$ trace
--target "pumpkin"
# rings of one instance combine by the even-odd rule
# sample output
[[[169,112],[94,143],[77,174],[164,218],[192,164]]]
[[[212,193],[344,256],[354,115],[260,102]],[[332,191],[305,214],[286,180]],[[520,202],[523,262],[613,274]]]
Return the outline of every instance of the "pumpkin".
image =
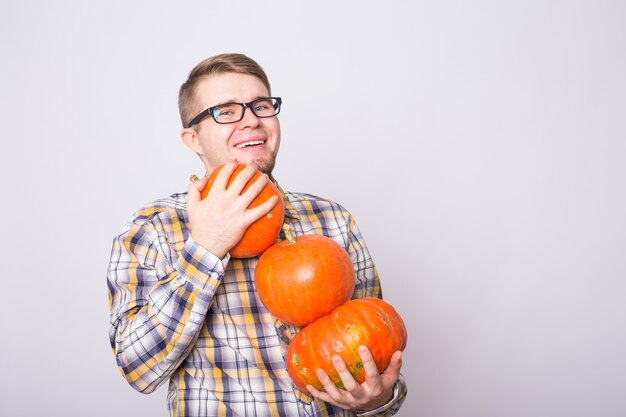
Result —
[[[349,301],[334,310],[332,314],[325,316],[310,324],[296,334],[289,344],[286,356],[287,370],[295,385],[303,392],[307,393],[306,385],[311,385],[319,390],[324,390],[316,375],[316,369],[323,369],[338,388],[344,388],[340,378],[332,363],[332,357],[337,354],[344,360],[349,370],[357,382],[362,383],[365,378],[365,372],[358,351],[360,344],[368,347],[380,373],[387,367],[394,352],[405,348],[407,340],[407,332],[401,317],[389,303],[377,298],[368,297]]]
[[[255,270],[255,279],[256,289],[261,301],[270,312],[285,323],[298,327],[302,327],[327,314],[351,298],[355,285],[354,268],[350,257],[344,248],[332,239],[322,235],[306,235],[294,237],[289,226],[285,224],[285,232],[287,239],[272,246],[261,256]]]
[[[259,219],[248,227],[240,241],[229,251],[231,257],[238,258],[249,258],[257,256],[262,253],[276,241],[279,232],[284,219],[285,207],[283,199],[277,187],[270,181],[250,204],[248,208],[253,208],[260,205],[273,196],[278,196],[278,202],[269,213]],[[205,198],[208,194],[214,183],[217,175],[223,166],[217,168],[209,175],[207,184],[201,193],[201,198]],[[231,176],[227,184],[227,189],[235,178],[246,166],[240,163]],[[252,183],[258,179],[261,173],[257,171],[250,181],[243,188],[242,193],[249,188]]]

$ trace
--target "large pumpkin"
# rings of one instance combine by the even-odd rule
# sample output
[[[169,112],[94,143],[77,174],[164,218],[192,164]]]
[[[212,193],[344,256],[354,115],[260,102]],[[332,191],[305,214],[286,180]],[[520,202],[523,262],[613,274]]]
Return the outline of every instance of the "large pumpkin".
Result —
[[[303,392],[307,393],[306,384],[311,385],[320,390],[324,390],[316,375],[316,369],[323,369],[337,387],[344,388],[341,380],[332,363],[332,356],[339,355],[344,361],[357,382],[362,383],[365,378],[365,372],[358,351],[360,345],[368,346],[380,373],[387,367],[394,352],[406,348],[407,334],[403,320],[391,305],[380,299],[368,297],[348,301],[329,315],[323,317],[305,327],[290,342],[286,357],[287,369],[296,386]]]
[[[270,212],[249,226],[241,239],[229,252],[232,258],[249,258],[257,256],[262,253],[275,242],[283,222],[285,209],[284,202],[278,189],[272,182],[268,182],[264,188],[248,207],[253,208],[260,205],[273,196],[278,196],[278,202]],[[223,166],[223,164],[210,173],[207,184],[201,193],[201,197],[205,198],[208,194],[214,183],[217,175]],[[230,186],[235,177],[245,168],[245,165],[241,164],[235,169],[226,186]],[[242,192],[248,189],[250,185],[262,174],[260,172],[256,172],[252,179],[246,184]]]
[[[256,288],[261,301],[272,314],[284,322],[293,326],[302,327],[327,314],[351,298],[355,286],[354,269],[351,259],[345,249],[332,239],[321,235],[308,235],[293,237],[287,224],[285,227],[287,239],[272,246],[260,257],[255,273]]]

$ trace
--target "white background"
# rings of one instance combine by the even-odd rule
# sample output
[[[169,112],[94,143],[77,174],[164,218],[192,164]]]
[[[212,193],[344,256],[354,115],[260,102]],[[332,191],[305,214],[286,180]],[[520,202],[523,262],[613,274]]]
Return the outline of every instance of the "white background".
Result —
[[[0,289],[0,414],[4,416],[166,416],[165,387],[147,397],[133,391],[119,374],[107,339],[108,307],[105,277],[112,239],[133,211],[149,201],[185,189],[190,173],[203,174],[199,159],[180,143],[177,90],[197,61],[221,52],[244,52],[259,61],[269,74],[274,93],[283,97],[283,142],[275,175],[285,189],[314,193],[338,201],[355,215],[378,267],[386,299],[404,316],[410,334],[403,367],[410,393],[399,416],[450,417],[614,417],[626,415],[626,167],[626,7],[623,1],[438,1],[434,2],[292,1],[2,1],[0,5],[1,237],[2,275]]]

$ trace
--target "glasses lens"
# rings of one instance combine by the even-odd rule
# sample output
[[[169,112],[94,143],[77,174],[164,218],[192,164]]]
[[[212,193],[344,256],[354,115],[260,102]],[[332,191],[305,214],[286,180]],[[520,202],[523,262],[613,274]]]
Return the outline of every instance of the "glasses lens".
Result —
[[[216,106],[213,110],[213,116],[215,120],[219,123],[229,123],[237,121],[241,119],[243,108],[240,104],[232,103],[234,104],[227,104]]]
[[[261,117],[270,117],[278,114],[280,109],[280,105],[276,99],[270,98],[263,98],[254,101],[251,106],[256,116]]]

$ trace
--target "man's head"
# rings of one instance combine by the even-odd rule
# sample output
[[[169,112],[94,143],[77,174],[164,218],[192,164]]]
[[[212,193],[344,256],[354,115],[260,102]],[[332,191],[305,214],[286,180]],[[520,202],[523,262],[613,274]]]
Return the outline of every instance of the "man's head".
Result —
[[[260,98],[270,97],[270,84],[264,71],[255,61],[241,54],[222,54],[204,60],[191,71],[187,80],[181,87],[179,95],[179,108],[183,128],[181,135],[183,142],[200,156],[208,173],[227,161],[235,160],[241,163],[254,163],[260,171],[270,173],[273,169],[280,142],[280,125],[277,117],[263,113],[265,102],[252,104],[257,116],[249,107],[245,107],[242,120],[226,124],[219,111],[207,112],[205,117],[199,120],[195,117],[210,108],[227,103],[249,103]],[[271,114],[281,107],[279,103],[268,101],[278,106],[269,110]]]

